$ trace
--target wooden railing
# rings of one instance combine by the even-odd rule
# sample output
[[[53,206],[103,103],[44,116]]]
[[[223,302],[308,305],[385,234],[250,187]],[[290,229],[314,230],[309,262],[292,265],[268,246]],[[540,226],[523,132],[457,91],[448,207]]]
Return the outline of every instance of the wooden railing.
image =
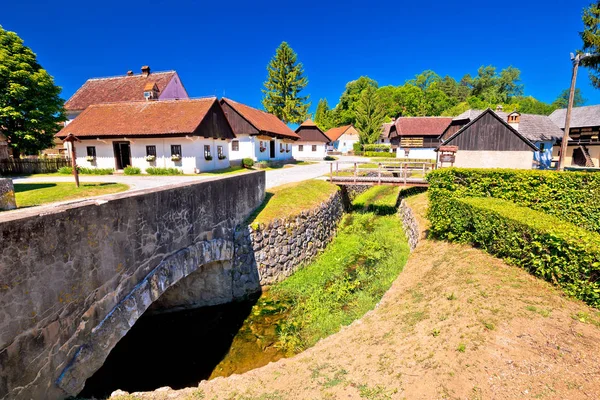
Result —
[[[28,175],[36,173],[50,173],[57,172],[59,168],[66,166],[70,166],[70,161],[63,158],[49,158],[47,159],[9,159],[0,161],[0,175],[10,176],[21,175]]]
[[[390,161],[388,162],[355,162],[351,163],[337,162],[330,164],[330,171],[329,178],[331,182],[343,182],[357,184],[375,184],[379,185],[386,184],[404,185],[419,184],[426,184],[425,176],[437,166],[433,162],[397,161]],[[376,167],[370,165],[375,163]]]

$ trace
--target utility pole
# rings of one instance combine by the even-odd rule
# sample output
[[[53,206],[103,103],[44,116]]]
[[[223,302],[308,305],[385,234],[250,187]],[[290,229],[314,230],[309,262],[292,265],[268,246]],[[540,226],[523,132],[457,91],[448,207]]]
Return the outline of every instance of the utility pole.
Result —
[[[571,116],[573,106],[575,89],[578,69],[581,61],[593,55],[589,53],[573,55],[571,52],[571,59],[573,63],[573,70],[568,103],[565,120],[565,124],[561,146],[558,169],[560,171],[564,170],[565,165],[565,161],[568,145]]]
[[[79,183],[79,179],[76,161],[76,153],[75,149],[74,142],[79,141],[74,135],[70,133],[67,136],[63,141],[69,143],[70,151],[71,163],[74,177],[76,186],[78,189],[80,185]]]

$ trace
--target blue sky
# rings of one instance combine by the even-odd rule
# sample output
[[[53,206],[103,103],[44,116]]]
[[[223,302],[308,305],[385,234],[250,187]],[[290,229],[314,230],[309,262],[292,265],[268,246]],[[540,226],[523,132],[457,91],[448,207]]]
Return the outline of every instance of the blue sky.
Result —
[[[307,0],[298,2],[272,1],[105,1],[99,2],[18,0],[3,3],[0,24],[6,29],[17,32],[37,54],[40,62],[63,88],[63,96],[66,100],[90,77],[120,75],[131,69],[137,72],[142,65],[150,65],[153,71],[176,69],[191,96],[223,95],[260,108],[262,85],[266,77],[266,65],[281,41],[288,41],[304,64],[309,83],[306,92],[311,96],[313,112],[319,98],[327,98],[331,106],[336,104],[346,82],[367,74],[381,85],[400,84],[427,68],[459,78],[466,73],[476,74],[478,66],[492,64],[500,68],[512,65],[521,70],[526,94],[550,102],[570,84],[571,68],[569,53],[580,47],[581,12],[593,0],[523,0],[519,2],[430,0],[426,1],[360,1],[332,2]],[[580,69],[578,83],[588,104],[600,104],[600,90],[591,87],[585,69]]]

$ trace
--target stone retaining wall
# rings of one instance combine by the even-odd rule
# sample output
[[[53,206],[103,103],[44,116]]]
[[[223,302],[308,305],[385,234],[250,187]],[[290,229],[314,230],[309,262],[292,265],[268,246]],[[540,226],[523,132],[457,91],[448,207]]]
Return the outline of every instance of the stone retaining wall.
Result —
[[[403,225],[405,232],[409,245],[411,252],[415,248],[418,243],[419,239],[419,232],[420,232],[417,220],[416,219],[411,208],[407,204],[405,199],[401,199],[398,209],[398,215]]]
[[[337,191],[330,198],[315,208],[303,212],[299,215],[288,218],[275,220],[266,225],[261,225],[255,228],[248,226],[237,230],[235,240],[236,247],[234,262],[234,271],[239,271],[240,275],[239,279],[245,279],[241,272],[257,268],[261,286],[270,285],[280,281],[289,276],[301,266],[311,261],[335,236],[337,225],[344,212],[341,191]],[[247,285],[253,285],[248,280]]]
[[[15,209],[16,207],[15,194],[12,179],[8,178],[0,178],[0,211],[7,210]]]

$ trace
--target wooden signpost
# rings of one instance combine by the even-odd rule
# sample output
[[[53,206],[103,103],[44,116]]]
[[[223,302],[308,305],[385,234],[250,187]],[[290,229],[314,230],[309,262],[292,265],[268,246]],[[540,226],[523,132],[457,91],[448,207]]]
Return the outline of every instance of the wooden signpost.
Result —
[[[76,186],[78,189],[80,185],[79,183],[79,179],[76,161],[76,152],[74,144],[74,142],[79,141],[73,134],[68,134],[68,135],[64,140],[65,142],[70,143],[69,148],[70,146],[70,151],[71,163],[74,177]]]
[[[450,166],[454,166],[453,165],[455,161],[455,155],[458,150],[458,146],[440,146],[438,150],[439,154],[438,156],[439,166],[442,167],[444,163],[450,163]]]

